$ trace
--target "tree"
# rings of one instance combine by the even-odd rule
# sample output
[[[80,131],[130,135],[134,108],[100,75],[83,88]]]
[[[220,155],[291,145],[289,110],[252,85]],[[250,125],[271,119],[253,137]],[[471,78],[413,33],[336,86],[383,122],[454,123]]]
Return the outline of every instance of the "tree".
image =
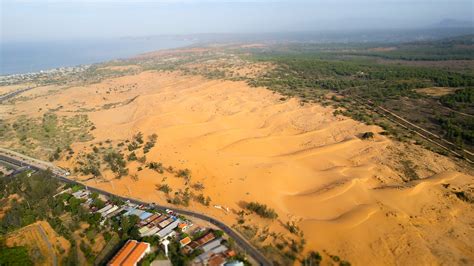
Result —
[[[278,214],[272,209],[268,207],[264,204],[261,204],[257,202],[251,202],[246,205],[246,207],[247,209],[252,211],[264,218],[275,219],[278,217]]]
[[[6,247],[2,246],[1,248],[0,246],[0,265],[23,265],[27,266],[29,265],[33,265],[33,261],[30,258],[27,251],[26,247],[22,246],[12,247]]]
[[[315,266],[320,265],[322,259],[321,255],[318,252],[312,251],[301,261],[301,265],[304,266],[308,265],[309,266]]]
[[[158,184],[160,185],[156,185],[156,189],[163,192],[168,195],[172,190],[169,185],[165,184]]]
[[[372,132],[367,132],[363,133],[363,134],[361,138],[364,139],[372,139],[374,137],[374,133]]]

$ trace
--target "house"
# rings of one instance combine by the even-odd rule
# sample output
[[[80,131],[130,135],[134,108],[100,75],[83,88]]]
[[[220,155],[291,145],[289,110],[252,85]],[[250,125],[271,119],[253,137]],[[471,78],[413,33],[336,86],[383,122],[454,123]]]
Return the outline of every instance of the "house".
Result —
[[[83,199],[89,196],[90,192],[86,190],[79,190],[71,194],[76,198],[81,199]]]
[[[150,217],[154,215],[153,214],[145,211],[146,212],[144,212],[140,215],[139,216],[140,220],[145,220]]]
[[[205,252],[207,252],[219,246],[220,244],[221,246],[222,239],[220,238],[218,238],[214,240],[209,242],[201,247],[201,249]]]
[[[176,220],[170,223],[165,227],[156,234],[161,238],[163,238],[173,231],[178,225],[180,221],[179,219]]]
[[[158,226],[161,226],[159,227],[164,228],[174,220],[171,218],[169,218],[159,223]]]
[[[221,264],[212,264],[215,265],[221,265],[224,261],[225,263],[225,254],[222,253],[228,250],[228,248],[218,243],[218,245],[206,251],[195,258],[194,263],[197,264],[207,265],[211,265],[210,260],[211,262],[211,259],[217,256],[222,258]],[[219,259],[215,259],[214,263],[216,263],[221,260]]]
[[[153,214],[153,215],[141,221],[140,220],[139,226],[143,226],[148,224],[152,222],[156,219],[160,217],[162,215],[160,214]]]
[[[164,239],[175,238],[176,236],[176,232],[175,230],[171,230],[170,232],[165,235],[164,235],[160,238]]]
[[[140,235],[142,236],[142,237],[155,235],[157,232],[161,230],[162,229],[157,226],[153,226],[150,230],[147,231]]]
[[[188,226],[186,223],[179,223],[178,226],[179,229],[183,232],[187,230]]]
[[[222,254],[214,254],[208,259],[207,264],[209,266],[220,266],[224,264],[226,260],[226,257]]]
[[[159,217],[151,222],[154,225],[160,225],[158,224],[165,220],[169,218],[168,217],[167,215],[163,215]]]
[[[115,205],[113,205],[112,208],[108,209],[108,210],[101,213],[102,218],[103,217],[105,217],[109,214],[119,209],[119,207]]]
[[[100,209],[96,212],[101,214],[107,211],[113,207],[115,206],[111,204],[109,204],[107,205],[101,209]]]
[[[144,236],[146,233],[147,232],[150,230],[151,230],[151,228],[145,225],[146,226],[144,226],[140,228],[139,227],[138,233],[139,231],[140,236]]]
[[[227,247],[222,245],[219,242],[219,245],[203,253],[195,258],[193,262],[196,264],[206,265],[210,265],[209,260],[213,257],[217,255],[219,255],[223,257],[222,263],[225,262],[225,255],[220,253],[227,251]],[[218,264],[216,265],[220,265],[222,264]]]
[[[145,214],[145,211],[134,208],[129,208],[129,210],[123,215],[127,216],[131,215],[135,215],[140,217],[144,212]]]
[[[139,242],[135,240],[128,240],[126,243],[109,262],[107,265],[112,266],[136,266],[141,259],[148,253],[150,252],[150,244],[145,242]]]
[[[189,244],[189,242],[190,244],[192,240],[190,240],[192,239],[188,236],[184,238],[179,241],[181,246],[182,247],[183,247]]]
[[[192,250],[197,248],[207,243],[215,238],[215,235],[211,232],[209,232],[199,239],[192,242],[186,247],[188,247]]]
[[[112,212],[111,212],[104,217],[106,218],[111,218],[119,214],[123,211],[123,208],[118,208],[118,209]]]

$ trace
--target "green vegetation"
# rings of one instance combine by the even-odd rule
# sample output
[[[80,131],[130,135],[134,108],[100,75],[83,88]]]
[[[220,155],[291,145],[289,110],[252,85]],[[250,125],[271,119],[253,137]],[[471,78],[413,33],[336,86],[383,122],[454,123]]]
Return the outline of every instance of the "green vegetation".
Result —
[[[435,69],[404,66],[379,64],[368,61],[358,60],[352,60],[342,61],[321,59],[317,52],[313,53],[308,52],[300,54],[290,54],[256,55],[257,60],[273,62],[278,65],[277,69],[261,78],[250,82],[251,85],[268,87],[290,96],[298,96],[302,98],[317,99],[320,95],[321,89],[339,92],[349,92],[363,98],[378,102],[383,102],[389,99],[402,96],[409,97],[419,97],[412,89],[430,87],[451,87],[474,86],[474,76]]]
[[[176,205],[182,205],[186,207],[188,206],[192,196],[190,192],[188,186],[183,192],[181,189],[175,192],[173,198],[168,198],[167,202]]]
[[[200,191],[204,189],[205,188],[203,183],[199,182],[195,183],[190,186],[195,190]]]
[[[205,206],[209,206],[211,201],[211,198],[209,196],[205,197],[202,193],[195,196],[195,200]]]
[[[321,255],[317,252],[313,251],[311,251],[306,257],[301,260],[301,265],[312,265],[317,266],[321,264],[322,259]]]
[[[183,178],[188,181],[191,179],[191,171],[188,169],[181,170],[181,169],[177,171],[176,176],[182,178]]]
[[[165,184],[159,184],[161,185],[156,185],[157,190],[160,191],[164,192],[165,194],[169,194],[172,190],[169,185]]]
[[[149,162],[147,165],[148,168],[152,170],[154,170],[159,173],[162,174],[164,173],[164,168],[162,164],[163,163],[153,162]]]
[[[134,153],[136,152],[132,152],[127,156],[127,160],[130,161],[134,161],[138,159],[136,154]]]
[[[285,225],[285,228],[291,233],[297,235],[302,234],[302,232],[295,222],[293,220],[292,222],[288,221]]]
[[[458,37],[443,39],[435,41],[424,41],[407,43],[398,45],[392,49],[388,49],[384,51],[374,51],[373,49],[365,52],[366,55],[388,59],[397,59],[413,61],[415,60],[419,61],[423,60],[430,61],[459,60],[473,60],[474,56],[472,52],[472,48],[468,47],[473,45],[473,35],[467,35]],[[392,47],[386,46],[390,48]]]
[[[256,202],[251,202],[246,204],[245,208],[249,210],[254,212],[260,216],[264,218],[274,219],[278,218],[278,214],[272,209],[267,206],[267,205]]]
[[[9,122],[5,120],[0,120],[0,140],[6,141],[17,140],[12,147],[12,149],[31,156],[45,159],[56,160],[60,158],[63,152],[70,149],[70,145],[75,142],[85,142],[94,139],[89,133],[89,128],[93,125],[88,119],[87,115],[79,115],[58,117],[54,112],[47,112],[41,118],[37,118],[24,116],[20,116],[14,121]]]
[[[457,110],[463,110],[467,109],[471,111],[472,112],[474,108],[474,88],[470,87],[472,88],[467,88],[459,89],[454,92],[454,94],[450,94],[442,96],[440,100],[445,106],[456,109]]]
[[[144,146],[143,151],[144,153],[148,153],[151,149],[152,148],[155,146],[157,139],[158,136],[155,134],[153,134],[148,137],[148,141]]]
[[[435,150],[439,148],[400,127],[374,111],[374,107],[380,106],[402,116],[411,122],[429,130],[455,143],[460,148],[474,148],[474,128],[473,109],[474,73],[467,69],[461,71],[453,66],[451,71],[450,64],[456,63],[446,62],[444,68],[423,66],[405,63],[396,64],[390,61],[396,59],[409,60],[413,63],[417,60],[431,60],[472,59],[473,42],[470,38],[459,38],[442,40],[438,42],[402,44],[386,47],[375,44],[298,44],[273,46],[270,52],[266,49],[253,49],[251,58],[259,62],[269,62],[276,66],[273,70],[256,78],[248,78],[247,82],[254,86],[263,86],[287,96],[301,98],[302,102],[319,102],[323,104],[330,104],[337,108],[335,115],[342,114],[368,124],[376,124],[385,128],[387,133],[399,140],[415,139],[427,147]],[[443,96],[439,99],[435,97],[417,93],[416,89],[437,87],[457,88],[456,93]],[[466,112],[472,116],[450,110]],[[334,94],[330,99],[327,94]],[[384,60],[376,59],[383,56]]]
[[[7,178],[0,179],[0,198],[6,198],[14,194],[18,196],[19,200],[11,200],[9,203],[11,207],[5,214],[0,221],[0,234],[3,235],[33,223],[40,220],[47,221],[57,233],[64,237],[71,245],[71,249],[62,263],[66,265],[78,265],[78,257],[77,248],[87,252],[90,248],[88,243],[92,243],[99,231],[101,217],[100,214],[92,214],[80,205],[84,200],[77,199],[66,193],[53,197],[58,191],[61,185],[57,180],[51,177],[51,173],[47,172],[39,172],[34,174],[23,173],[12,178]],[[77,247],[76,242],[77,236],[74,231],[81,230],[80,224],[87,224],[88,227],[84,233],[84,243]],[[85,255],[91,259],[96,255],[90,252]],[[100,205],[102,203],[96,198],[94,204]],[[80,186],[73,186],[72,190],[79,190]],[[15,250],[15,255],[22,251]],[[24,265],[29,265],[26,261]],[[87,233],[92,231],[96,233]]]
[[[29,257],[27,248],[22,246],[12,247],[8,247],[0,245],[0,265],[4,265],[7,266],[11,265],[26,266],[33,265],[33,261]]]
[[[404,160],[406,161],[401,161],[400,163],[402,167],[402,169],[401,169],[404,174],[404,178],[402,178],[406,181],[410,181],[415,180],[421,179],[420,178],[414,169],[413,164],[411,161],[408,161]]]
[[[173,241],[168,245],[169,251],[169,258],[173,266],[174,265],[190,265],[193,259],[202,253],[201,249],[197,249],[189,255],[184,255],[180,250],[180,245],[178,241]]]
[[[111,171],[115,173],[118,179],[119,178],[123,176],[128,175],[128,170],[126,167],[126,161],[124,160],[124,156],[122,153],[113,150],[109,152],[104,156],[104,160],[108,165]]]
[[[363,139],[373,139],[374,135],[374,133],[372,132],[366,132],[360,137]]]
[[[101,176],[101,172],[100,169],[101,167],[99,154],[94,150],[94,153],[91,153],[87,154],[83,157],[78,159],[77,161],[78,167],[75,167],[74,172],[79,172],[85,175],[93,174],[92,175],[93,177],[97,177]]]

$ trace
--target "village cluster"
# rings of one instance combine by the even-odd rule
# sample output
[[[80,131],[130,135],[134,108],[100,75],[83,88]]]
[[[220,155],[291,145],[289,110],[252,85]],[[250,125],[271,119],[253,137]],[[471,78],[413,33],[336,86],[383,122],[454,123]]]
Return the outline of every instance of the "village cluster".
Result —
[[[88,69],[91,65],[78,65],[80,66],[67,67],[63,67],[55,68],[47,70],[43,70],[36,72],[22,73],[18,74],[4,75],[0,75],[0,85],[4,86],[14,84],[20,82],[26,82],[35,81],[39,79],[46,79],[51,78],[58,77],[62,75],[71,74],[82,72]]]
[[[229,247],[229,242],[224,235],[222,231],[195,225],[188,219],[168,209],[163,211],[157,210],[152,206],[135,204],[128,201],[122,204],[114,203],[104,195],[99,195],[100,198],[106,202],[105,206],[99,209],[92,205],[93,199],[91,191],[85,189],[81,189],[70,194],[74,197],[83,200],[82,206],[89,209],[92,212],[101,214],[101,225],[104,225],[107,220],[115,217],[135,215],[140,219],[137,224],[140,237],[158,236],[160,240],[159,246],[153,247],[148,243],[130,239],[126,243],[113,257],[108,263],[108,265],[136,265],[148,254],[155,251],[159,248],[163,249],[167,258],[168,256],[168,245],[173,241],[179,241],[180,251],[183,256],[189,256],[194,253],[191,265],[209,265],[213,266],[224,265],[244,265],[244,263],[235,259],[236,252]],[[151,265],[171,265],[170,260],[155,260]],[[72,192],[70,188],[61,193]]]

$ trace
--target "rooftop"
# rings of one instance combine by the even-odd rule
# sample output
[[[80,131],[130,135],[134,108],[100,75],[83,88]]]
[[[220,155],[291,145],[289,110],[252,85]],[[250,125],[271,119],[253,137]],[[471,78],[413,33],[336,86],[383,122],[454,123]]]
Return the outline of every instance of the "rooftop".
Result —
[[[189,236],[186,237],[180,240],[181,247],[182,246],[184,246],[190,243],[191,243],[192,240],[191,239]]]
[[[136,265],[138,262],[149,249],[151,244],[144,242],[139,242],[135,240],[128,240],[126,244],[121,248],[108,264],[109,266],[130,265]]]

